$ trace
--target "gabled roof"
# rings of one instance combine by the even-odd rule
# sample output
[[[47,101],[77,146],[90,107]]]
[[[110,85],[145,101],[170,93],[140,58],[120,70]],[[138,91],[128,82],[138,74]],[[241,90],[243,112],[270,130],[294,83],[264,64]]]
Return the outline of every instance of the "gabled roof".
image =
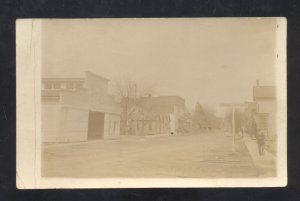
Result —
[[[85,74],[87,75],[91,75],[106,81],[109,81],[109,79],[105,77],[99,75],[95,73],[88,71],[86,71]]]
[[[253,98],[254,100],[265,99],[275,99],[276,97],[276,90],[275,86],[256,86],[254,87],[253,88]]]

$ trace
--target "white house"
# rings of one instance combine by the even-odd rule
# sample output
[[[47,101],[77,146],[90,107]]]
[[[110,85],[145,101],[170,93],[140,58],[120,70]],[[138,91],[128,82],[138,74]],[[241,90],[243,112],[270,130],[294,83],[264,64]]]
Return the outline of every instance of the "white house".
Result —
[[[277,108],[276,93],[276,87],[274,86],[261,86],[259,85],[259,81],[257,81],[257,85],[253,87],[253,101],[256,103],[257,107],[256,120],[259,128],[260,127],[266,128],[268,136],[272,138],[276,135],[276,112]]]
[[[42,138],[43,142],[67,142],[84,141],[96,139],[111,138],[117,138],[120,133],[120,116],[121,110],[119,105],[114,101],[114,97],[108,94],[108,79],[105,78],[90,72],[86,72],[84,78],[42,78],[42,95],[41,99],[42,105]]]

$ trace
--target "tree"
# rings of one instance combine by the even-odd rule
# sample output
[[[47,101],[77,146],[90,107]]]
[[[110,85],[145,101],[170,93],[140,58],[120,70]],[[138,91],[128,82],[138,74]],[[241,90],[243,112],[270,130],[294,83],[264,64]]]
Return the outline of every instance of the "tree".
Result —
[[[120,78],[113,82],[113,92],[118,98],[121,104],[122,110],[121,118],[125,123],[125,131],[124,129],[125,134],[128,134],[129,125],[129,121],[132,120],[132,115],[130,114],[134,113],[134,112],[139,100],[137,100],[141,97],[152,95],[153,91],[153,87],[150,87],[142,84],[130,78]]]
[[[192,114],[192,119],[194,131],[195,130],[209,129],[210,130],[214,128],[218,128],[220,124],[220,120],[215,114],[215,109],[207,106],[205,107],[198,102],[197,102],[195,106],[195,108]]]
[[[206,127],[207,123],[206,119],[205,112],[202,106],[198,101],[195,106],[195,108],[192,115],[192,119],[194,130],[200,130],[204,127]]]

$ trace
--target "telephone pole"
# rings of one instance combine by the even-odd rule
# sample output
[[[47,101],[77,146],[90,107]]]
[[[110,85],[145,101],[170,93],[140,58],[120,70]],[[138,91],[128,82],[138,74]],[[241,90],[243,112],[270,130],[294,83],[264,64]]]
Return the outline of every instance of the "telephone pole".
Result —
[[[232,103],[224,103],[220,105],[223,107],[230,107],[232,111],[232,121],[231,119],[232,127],[232,143],[231,148],[233,154],[236,151],[235,146],[235,109],[238,107],[246,107],[246,104]]]

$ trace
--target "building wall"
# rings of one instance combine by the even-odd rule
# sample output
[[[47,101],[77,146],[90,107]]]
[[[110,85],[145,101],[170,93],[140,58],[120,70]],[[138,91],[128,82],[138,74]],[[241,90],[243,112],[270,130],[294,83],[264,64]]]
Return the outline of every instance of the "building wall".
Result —
[[[246,105],[248,106],[246,106],[244,111],[246,114],[250,114],[254,112],[257,112],[257,102],[246,102]]]
[[[146,135],[150,135],[159,134],[160,132],[160,122],[156,120],[146,120],[144,123],[143,130],[143,134]]]
[[[163,134],[170,133],[170,120],[168,116],[166,114],[159,119],[149,120],[142,120],[144,119],[137,120],[133,120],[129,121],[129,135],[144,135]]]
[[[161,96],[157,97],[145,97],[138,99],[138,106],[140,109],[140,111],[136,111],[137,115],[133,112],[129,118],[129,134],[136,135],[158,134],[167,133],[173,132],[174,134],[179,128],[179,121],[180,117],[184,114],[185,105],[185,101],[181,97],[175,96]],[[126,126],[125,120],[123,124],[123,127]],[[138,115],[138,113],[143,114],[144,115]]]
[[[179,118],[182,114],[182,108],[177,106],[174,106],[174,110],[175,122],[175,130],[176,128],[175,132],[178,128],[179,130]]]
[[[89,92],[98,94],[102,95],[106,95],[107,94],[108,86],[108,80],[97,75],[89,72],[86,72],[86,76],[85,87],[89,89]]]
[[[171,132],[175,133],[176,127],[176,118],[174,114],[170,114],[170,132]]]
[[[89,111],[101,112],[104,113],[104,138],[115,138],[119,136],[120,132],[120,106],[114,102],[114,98],[107,94],[108,81],[107,79],[86,71],[85,88],[78,88],[75,90],[57,90],[57,96],[55,102],[46,100],[46,96],[42,97],[43,102],[42,103],[43,110],[42,115],[43,116],[42,123],[43,123],[42,130],[44,136],[42,141],[53,142],[69,142],[84,141],[88,140],[88,131]]]
[[[41,117],[41,123],[42,139],[43,142],[55,142],[59,133],[59,125],[60,119],[59,121],[60,115],[60,107],[58,103],[58,100],[42,100]]]
[[[65,90],[60,91],[60,103],[62,106],[79,108],[83,108],[88,110],[89,106],[88,97],[88,91],[85,89],[79,89],[75,91],[71,91]]]
[[[161,123],[160,128],[160,133],[170,133],[171,131],[171,126],[170,115],[164,115],[163,114]]]
[[[63,107],[61,108],[60,129],[60,133],[58,137],[57,136],[57,141],[62,142],[70,142],[85,141],[87,140],[88,124],[88,111],[86,110],[74,108],[67,107]]]
[[[268,115],[268,125],[269,135],[271,136],[276,134],[276,111],[277,107],[276,102],[275,100],[266,100],[264,101],[260,100],[262,101],[257,101],[258,105],[258,112],[261,113],[267,113]]]
[[[132,135],[143,135],[144,133],[142,129],[144,122],[143,120],[133,120],[129,121],[129,133],[127,134]]]

